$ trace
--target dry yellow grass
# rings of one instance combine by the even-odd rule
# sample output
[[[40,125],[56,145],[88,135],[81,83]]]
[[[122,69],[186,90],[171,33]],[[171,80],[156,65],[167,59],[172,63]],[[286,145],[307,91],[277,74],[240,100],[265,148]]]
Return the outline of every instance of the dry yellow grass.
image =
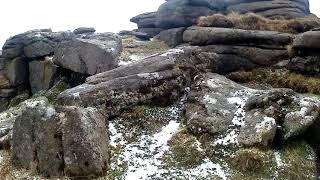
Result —
[[[231,13],[227,15],[216,14],[211,16],[199,17],[197,26],[208,27],[215,27],[215,21],[223,19],[228,19],[233,24],[233,28],[249,30],[259,30],[274,31],[290,33],[294,34],[304,32],[320,26],[320,19],[313,15],[302,18],[300,18],[289,20],[282,19],[278,20],[274,20],[265,18],[256,14],[252,13],[241,15],[237,13]]]
[[[284,69],[279,69],[275,70],[269,69],[256,69],[248,72],[244,71],[235,72],[231,73],[230,74],[226,76],[232,80],[243,83],[253,81],[270,84],[272,86],[278,88],[289,88],[299,93],[310,93],[319,95],[320,93],[320,78],[318,77],[309,77],[299,74],[294,73]]]

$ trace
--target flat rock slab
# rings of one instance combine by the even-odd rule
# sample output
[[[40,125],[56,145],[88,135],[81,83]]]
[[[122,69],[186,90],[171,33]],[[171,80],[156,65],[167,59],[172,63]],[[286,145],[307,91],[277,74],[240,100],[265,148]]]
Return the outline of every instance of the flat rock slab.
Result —
[[[53,61],[60,66],[66,69],[73,70],[71,71],[92,75],[106,71],[117,67],[118,63],[117,57],[119,56],[122,50],[122,44],[121,39],[118,35],[111,33],[105,33],[101,34],[96,34],[84,36],[80,38],[75,38],[71,40],[60,43],[55,50],[54,54],[55,54]]]
[[[221,44],[228,45],[232,44],[233,45],[248,45],[260,47],[266,46],[273,47],[283,47],[290,44],[292,40],[292,35],[286,33],[282,33],[271,31],[261,31],[249,30],[233,29],[225,28],[203,27],[191,27],[184,30],[183,38],[184,42],[188,43],[192,45],[197,45],[201,46],[208,45]]]
[[[299,49],[320,49],[320,31],[310,31],[297,35],[293,42],[293,47]]]
[[[22,57],[24,56],[28,58],[34,58],[43,57],[49,55],[51,55],[54,51],[55,46],[61,41],[70,39],[74,37],[74,34],[70,32],[53,32],[49,29],[43,29],[41,30],[36,30],[28,31],[24,33],[16,35],[7,40],[4,45],[2,54],[4,58],[11,59],[18,57]]]

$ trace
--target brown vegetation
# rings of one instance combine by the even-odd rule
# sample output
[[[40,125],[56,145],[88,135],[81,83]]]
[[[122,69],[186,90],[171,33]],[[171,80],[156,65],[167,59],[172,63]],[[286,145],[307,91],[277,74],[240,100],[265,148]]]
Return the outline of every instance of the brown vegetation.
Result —
[[[305,93],[320,94],[320,78],[316,77],[309,77],[299,74],[294,73],[284,69],[278,69],[274,70],[270,69],[254,69],[256,70],[248,71],[242,71],[230,73],[227,77],[235,81],[242,83],[246,83],[252,81],[253,81],[270,84],[272,86],[278,88],[289,88],[299,93]]]
[[[198,26],[205,27],[222,27],[220,26],[216,26],[217,22],[223,19],[227,19],[233,24],[233,28],[249,30],[257,30],[276,31],[295,34],[304,32],[320,26],[320,20],[317,16],[311,15],[306,17],[289,20],[281,19],[283,20],[274,20],[263,17],[256,14],[250,13],[243,15],[236,13],[231,13],[227,15],[216,14],[211,16],[201,17],[198,20]]]

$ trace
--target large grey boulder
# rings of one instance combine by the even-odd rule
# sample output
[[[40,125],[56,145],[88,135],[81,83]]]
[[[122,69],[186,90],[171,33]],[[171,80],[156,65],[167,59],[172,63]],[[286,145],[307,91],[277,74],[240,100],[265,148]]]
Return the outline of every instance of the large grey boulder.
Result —
[[[44,29],[40,30],[36,30],[28,31],[24,33],[16,35],[12,37],[6,41],[3,47],[3,51],[2,53],[4,58],[12,59],[16,57],[20,57],[35,58],[42,57],[53,54],[55,46],[60,42],[66,40],[72,39],[74,36],[74,34],[70,32],[53,32],[49,29]]]
[[[250,146],[267,146],[272,145],[276,134],[279,129],[280,137],[276,141],[286,140],[303,134],[312,124],[316,123],[319,116],[320,100],[316,98],[294,93],[292,90],[284,89],[256,90],[238,84],[218,74],[208,73],[202,76],[199,76],[197,81],[192,88],[186,110],[186,121],[188,129],[192,132],[198,134],[210,133],[216,140],[216,144],[230,144]]]
[[[0,70],[0,89],[9,88],[11,86],[9,81],[7,77],[5,76],[4,72]]]
[[[175,47],[183,43],[183,33],[186,28],[182,27],[183,28],[175,28],[167,30],[165,30],[161,32],[155,37],[159,40],[164,42],[170,47]]]
[[[155,28],[156,26],[155,27],[156,15],[158,13],[154,12],[146,12],[148,13],[144,13],[136,16],[130,19],[130,21],[136,23],[138,26],[138,28]]]
[[[40,97],[39,98],[31,99],[25,101],[21,103],[17,106],[11,108],[1,113],[0,114],[0,139],[10,139],[11,141],[12,131],[13,125],[17,118],[28,108],[33,108],[37,106],[44,106],[48,103],[47,100],[47,99]],[[3,142],[0,141],[0,146],[1,146]]]
[[[52,59],[53,58],[46,57],[44,60],[40,61],[33,61],[29,62],[29,81],[31,88],[33,94],[40,91],[44,90],[48,90],[53,84],[54,83],[54,79],[57,75],[57,66],[53,64]]]
[[[5,62],[5,70],[4,68],[5,75],[9,80],[11,85],[14,86],[23,85],[21,84],[26,84],[28,81],[29,72],[28,71],[28,62],[27,62],[23,59],[18,57],[12,60],[9,60]]]
[[[296,18],[303,17],[310,14],[309,5],[310,4],[304,4],[300,2],[296,2],[291,0],[275,0],[271,1],[255,1],[243,2],[229,6],[228,5],[227,12],[237,12],[241,14],[244,14],[249,12],[256,13],[263,16],[271,18],[284,18],[291,19]]]
[[[105,173],[109,166],[109,138],[106,121],[105,117],[96,110],[98,109],[92,108],[64,107],[61,111],[63,112],[61,116],[63,117],[62,135],[63,154],[64,164],[65,162],[64,172],[69,176],[76,176],[101,175]]]
[[[14,165],[17,167],[36,170],[42,175],[46,177],[59,177],[63,175],[67,175],[73,177],[87,177],[101,175],[105,173],[109,165],[109,137],[108,135],[106,121],[103,115],[99,113],[97,109],[91,108],[65,107],[56,108],[51,105],[45,99],[40,103],[34,104],[24,109],[16,118],[14,122],[12,137],[12,149],[13,153],[12,157]]]
[[[80,27],[76,29],[72,32],[77,35],[80,34],[91,34],[95,33],[96,30],[92,27]]]
[[[192,25],[196,23],[198,17],[211,15],[217,12],[216,10],[213,10],[208,7],[204,6],[196,6],[190,5],[188,1],[182,0],[172,0],[167,2],[160,6],[157,12],[156,21],[156,27],[167,29],[181,27],[187,27]]]
[[[320,49],[320,31],[310,31],[297,35],[293,42],[293,48],[300,49]]]
[[[62,42],[57,46],[54,53],[55,55],[53,61],[58,65],[66,69],[73,70],[71,71],[92,75],[106,71],[117,67],[118,63],[117,57],[119,56],[122,50],[122,43],[120,38],[118,35],[111,33],[105,33],[101,34],[95,34],[89,35],[79,38],[75,38],[71,40]]]
[[[305,57],[295,57],[290,60],[288,65],[288,69],[301,73],[306,74],[314,75],[318,75],[320,72],[320,56],[307,56]]]
[[[103,107],[106,111],[108,113],[112,115],[119,113],[124,108],[128,108],[139,103],[148,103],[153,102],[159,104],[165,104],[177,99],[194,75],[196,75],[197,69],[206,69],[209,65],[208,59],[198,59],[192,48],[190,49],[174,49],[162,54],[152,56],[143,60],[102,73],[87,78],[86,83],[71,89],[66,90],[59,95],[58,100],[59,104],[64,105],[77,105],[86,107],[89,106]]]
[[[250,62],[259,66],[268,66],[276,64],[281,61],[289,59],[289,55],[287,50],[285,49],[269,49],[251,46],[247,46],[227,45],[208,45],[210,46],[205,46],[201,48],[205,51],[214,52],[221,56],[229,56],[231,62],[231,57],[247,59],[249,63]]]
[[[165,29],[159,28],[140,28],[136,30],[138,31],[136,32],[145,33],[147,34],[149,38],[152,38],[157,35],[162,31]]]
[[[189,43],[192,45],[201,45],[224,44],[229,45],[227,44],[238,45],[250,45],[264,47],[262,46],[273,47],[284,47],[290,44],[292,40],[292,35],[290,34],[271,31],[261,31],[249,30],[233,29],[225,28],[203,27],[189,27],[184,31],[183,38],[184,42]]]
[[[293,42],[292,49],[293,54],[294,53],[295,57],[293,57],[290,61],[288,65],[288,67],[290,70],[305,74],[314,75],[318,75],[320,72],[320,52],[319,54],[320,46],[320,31],[309,31],[304,33],[303,33],[296,36]]]
[[[195,24],[197,19],[202,16],[212,15],[218,13],[227,14],[233,12],[241,14],[254,13],[268,18],[277,19],[291,19],[303,17],[310,15],[309,4],[309,0],[238,0],[169,0],[160,6],[157,12],[148,13],[142,14],[132,18],[132,22],[138,23],[138,27],[154,27],[167,29],[181,27],[187,27]]]

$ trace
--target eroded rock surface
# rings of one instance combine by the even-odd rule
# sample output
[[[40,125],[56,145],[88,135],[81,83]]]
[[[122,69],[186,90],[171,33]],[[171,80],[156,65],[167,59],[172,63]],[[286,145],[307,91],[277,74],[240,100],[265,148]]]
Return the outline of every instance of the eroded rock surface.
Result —
[[[220,75],[210,73],[199,79],[194,88],[195,93],[191,93],[190,102],[187,109],[187,125],[190,130],[197,134],[209,133],[218,137],[223,137],[216,140],[216,144],[237,144],[249,146],[256,145],[262,145],[264,146],[271,145],[275,136],[277,130],[281,131],[284,140],[300,135],[319,119],[319,112],[320,102],[317,98],[313,98],[297,94],[290,90],[284,89],[256,90],[248,88],[233,82]],[[198,93],[197,89],[201,90]]]
[[[76,72],[93,75],[102,72],[113,69],[113,68],[117,67],[118,63],[117,57],[119,56],[122,50],[122,45],[120,37],[112,33],[105,33],[103,34],[98,34],[88,35],[84,37],[80,38],[75,38],[69,41],[65,41],[59,44],[55,50],[54,54],[55,54],[53,61],[60,66],[66,69],[69,69]]]

